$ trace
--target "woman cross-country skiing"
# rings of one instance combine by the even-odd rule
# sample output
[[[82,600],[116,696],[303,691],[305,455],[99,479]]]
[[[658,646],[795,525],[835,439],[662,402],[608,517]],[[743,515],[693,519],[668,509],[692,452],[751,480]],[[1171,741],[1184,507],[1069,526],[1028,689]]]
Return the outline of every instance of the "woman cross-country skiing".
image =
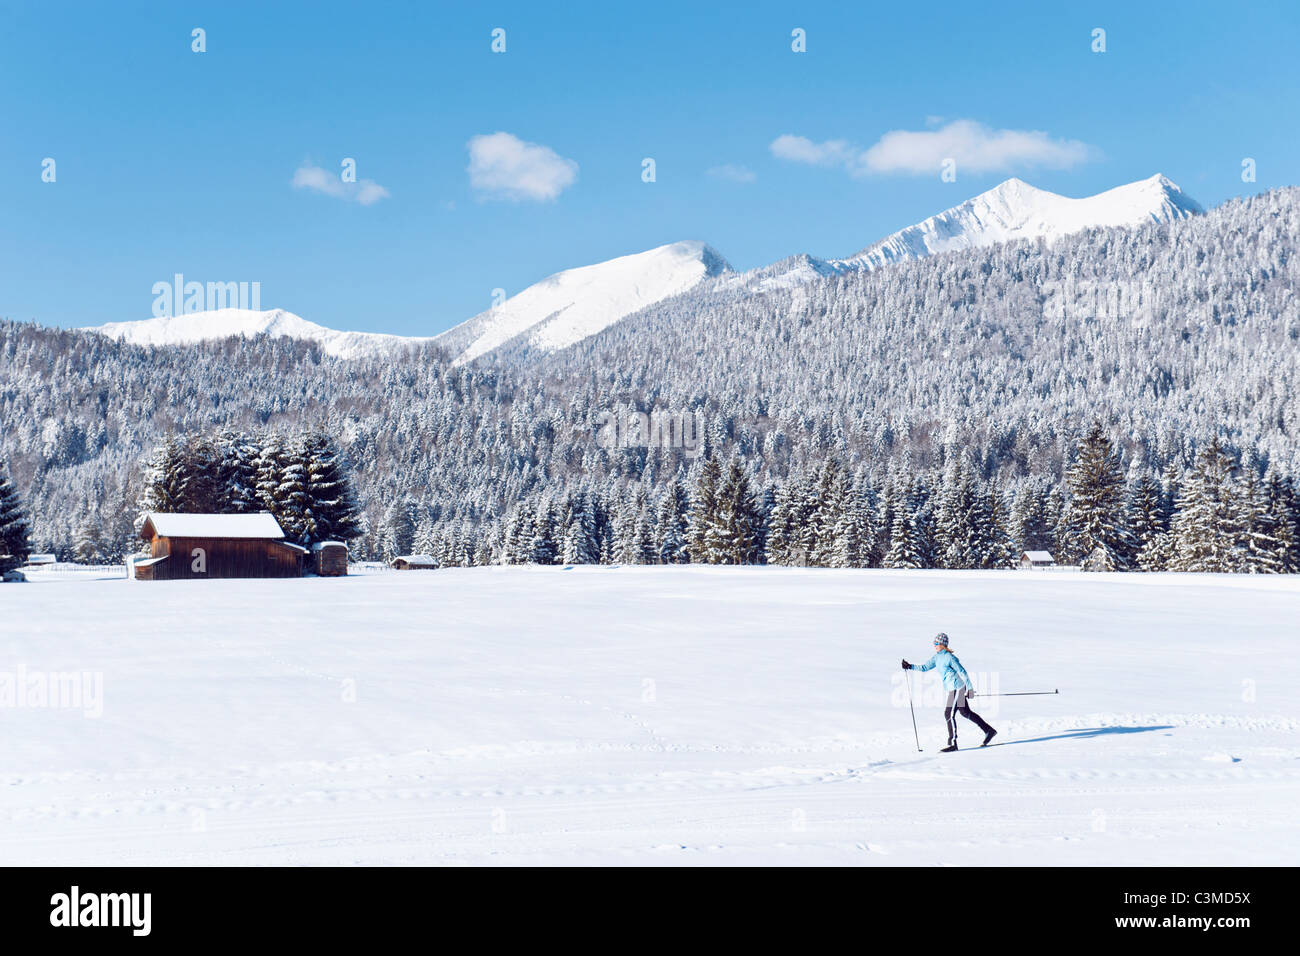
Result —
[[[968,699],[975,696],[974,685],[958,658],[949,650],[947,634],[939,633],[934,639],[935,654],[923,665],[912,665],[904,659],[901,663],[904,670],[927,671],[938,667],[947,693],[945,712],[948,735],[948,746],[939,752],[958,751],[956,713],[960,713],[979,727],[985,734],[982,746],[987,746],[997,732],[968,707]]]

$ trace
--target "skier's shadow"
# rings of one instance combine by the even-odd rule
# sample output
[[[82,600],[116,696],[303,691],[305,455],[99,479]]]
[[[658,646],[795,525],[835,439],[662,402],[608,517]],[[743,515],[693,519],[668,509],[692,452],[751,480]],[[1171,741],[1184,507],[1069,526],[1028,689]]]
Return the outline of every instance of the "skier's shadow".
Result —
[[[997,746],[1002,746],[1062,740],[1089,739],[1106,735],[1139,733],[1173,729],[1173,725],[1156,725],[1152,726],[1119,726],[1096,728],[1078,729],[1056,735],[1007,741]]]

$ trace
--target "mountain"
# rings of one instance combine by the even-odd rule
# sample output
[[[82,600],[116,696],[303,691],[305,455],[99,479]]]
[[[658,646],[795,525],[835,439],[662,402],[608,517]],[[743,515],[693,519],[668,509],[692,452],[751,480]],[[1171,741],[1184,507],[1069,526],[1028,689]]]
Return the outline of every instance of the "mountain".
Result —
[[[693,288],[706,279],[733,271],[724,258],[707,244],[697,241],[683,241],[584,267],[562,271],[527,288],[516,295],[438,336],[436,341],[454,355],[459,365],[510,344],[549,352],[572,345],[649,306]]]
[[[1127,227],[1172,221],[1204,213],[1203,208],[1166,177],[1159,175],[1077,200],[1045,191],[1013,178],[954,207],[897,232],[844,259],[824,259],[802,253],[745,273],[736,273],[718,252],[701,241],[684,241],[554,274],[434,338],[412,338],[386,334],[336,331],[315,324],[283,310],[260,311],[227,309],[99,326],[91,330],[137,344],[179,345],[234,336],[280,336],[317,341],[328,354],[346,358],[388,354],[406,346],[437,342],[460,365],[492,353],[547,355],[588,339],[633,314],[684,294],[720,290],[726,294],[746,295],[802,286],[824,277],[853,272],[869,272],[886,265],[1019,239],[1056,239],[1095,227]]]
[[[431,339],[373,333],[338,331],[313,323],[282,309],[263,311],[228,308],[141,320],[111,323],[87,329],[132,344],[162,346],[183,345],[238,336],[248,338],[261,336],[290,338],[317,342],[327,354],[343,358],[353,358],[391,353],[409,346],[429,343]]]
[[[818,277],[852,271],[869,271],[893,263],[923,258],[934,254],[986,246],[1020,239],[1055,239],[1096,227],[1133,227],[1148,223],[1167,222],[1205,213],[1202,207],[1165,176],[1158,174],[1147,179],[1125,185],[1088,197],[1075,199],[1042,190],[1014,178],[941,213],[887,236],[852,256],[840,259],[821,259],[806,255],[794,256],[767,267],[737,276],[737,285],[756,291],[799,285]]]
[[[1046,244],[1022,242],[964,250],[818,279],[794,289],[745,296],[721,287],[726,275],[640,311],[565,349],[467,374],[412,348],[372,362],[285,361],[281,339],[258,336],[221,349],[127,347],[102,337],[0,319],[0,460],[26,496],[36,552],[61,550],[98,528],[110,548],[134,547],[131,521],[140,495],[140,462],[170,435],[321,429],[337,439],[371,529],[351,553],[369,561],[396,549],[447,555],[453,564],[501,554],[502,541],[525,541],[535,516],[550,508],[571,525],[624,530],[642,546],[641,522],[594,520],[586,502],[622,517],[643,513],[653,525],[672,481],[700,463],[701,441],[719,461],[739,454],[757,489],[794,477],[814,489],[822,462],[833,455],[875,490],[891,484],[924,503],[960,448],[977,476],[999,480],[1009,498],[1045,480],[1059,488],[1080,429],[1099,418],[1122,445],[1127,471],[1184,472],[1215,436],[1242,456],[1241,485],[1268,474],[1300,475],[1300,187],[1228,201],[1205,214],[1131,229],[1088,230]],[[610,436],[610,414],[631,425]],[[654,416],[642,432],[639,414]]]
[[[955,207],[891,235],[841,262],[848,268],[871,269],[900,260],[915,259],[942,252],[986,246],[1016,239],[1052,239],[1096,227],[1132,227],[1151,222],[1166,222],[1204,213],[1204,209],[1164,175],[1158,174],[1148,179],[1128,184],[1088,197],[1075,199],[1042,190],[1014,178]]]

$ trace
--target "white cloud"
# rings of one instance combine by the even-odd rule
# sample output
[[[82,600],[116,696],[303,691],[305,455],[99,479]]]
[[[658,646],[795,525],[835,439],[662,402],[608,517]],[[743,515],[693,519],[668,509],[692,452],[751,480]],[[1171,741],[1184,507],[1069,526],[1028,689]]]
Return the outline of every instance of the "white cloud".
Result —
[[[852,160],[855,150],[844,140],[832,140],[817,144],[805,137],[785,134],[770,143],[770,151],[778,158],[813,165],[834,165],[847,164]]]
[[[363,205],[368,205],[390,196],[389,192],[382,186],[369,179],[364,179],[359,182],[360,187],[355,200]]]
[[[779,158],[816,165],[842,166],[855,176],[874,174],[903,174],[926,175],[936,173],[946,159],[954,160],[958,170],[977,173],[1009,171],[1018,167],[1040,166],[1068,168],[1094,158],[1097,150],[1080,141],[1055,138],[1044,132],[992,128],[972,120],[955,120],[935,129],[920,131],[897,130],[888,132],[869,148],[861,150],[839,139],[817,144],[803,137],[786,134],[773,141],[770,151]]]
[[[743,184],[754,183],[757,178],[756,174],[743,165],[729,164],[724,164],[707,169],[707,175],[715,178]]]
[[[388,189],[369,179],[363,179],[358,182],[344,182],[339,174],[311,164],[304,164],[295,171],[292,181],[292,187],[300,189],[307,189],[329,196],[366,205],[372,204],[390,196]]]
[[[472,188],[488,197],[518,200],[553,200],[577,179],[578,163],[563,157],[544,145],[526,142],[505,131],[492,134],[475,136],[468,143],[470,162],[468,168]]]
[[[945,159],[955,159],[958,169],[974,172],[1006,171],[1019,166],[1046,166],[1052,168],[1068,168],[1091,159],[1093,149],[1078,140],[1053,139],[1047,132],[990,128],[972,120],[958,120],[934,130],[924,131],[895,130],[887,133],[861,156],[862,163],[869,172],[927,174],[937,170]]]

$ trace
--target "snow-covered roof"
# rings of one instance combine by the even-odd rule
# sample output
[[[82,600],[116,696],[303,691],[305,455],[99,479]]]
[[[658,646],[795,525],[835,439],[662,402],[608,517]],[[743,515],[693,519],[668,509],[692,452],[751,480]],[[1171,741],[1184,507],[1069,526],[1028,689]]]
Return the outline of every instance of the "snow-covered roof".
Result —
[[[397,561],[403,561],[414,564],[437,564],[437,558],[427,554],[413,554],[411,555],[403,555],[397,556],[392,560]]]
[[[139,568],[144,567],[150,567],[167,559],[169,555],[161,555],[163,556],[140,559],[136,559],[131,562],[133,567]]]
[[[300,552],[304,554],[308,554],[308,549],[302,546],[289,542],[284,542],[280,542],[283,546]]]
[[[335,546],[346,548],[346,544],[339,541],[324,541],[320,542],[317,542],[312,545],[312,551],[319,551],[327,547]]]
[[[52,554],[40,553],[42,554],[29,554],[27,560],[27,565],[56,563],[56,555]]]
[[[1041,550],[1025,551],[1023,555],[1031,561],[1038,562],[1052,562],[1055,560],[1049,552]]]
[[[284,539],[284,533],[271,513],[237,514],[151,513],[146,514],[146,526],[151,525],[158,537],[198,538]]]

